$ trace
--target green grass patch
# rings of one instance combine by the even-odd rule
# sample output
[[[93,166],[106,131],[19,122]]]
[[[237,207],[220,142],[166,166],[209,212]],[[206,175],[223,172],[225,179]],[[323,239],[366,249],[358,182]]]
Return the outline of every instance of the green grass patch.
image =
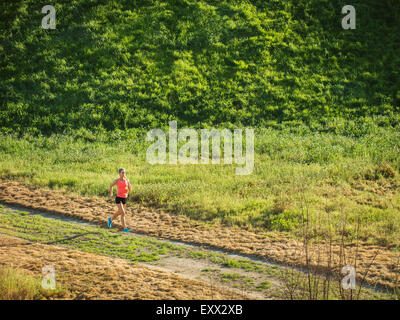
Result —
[[[161,255],[176,253],[183,251],[178,247],[149,238],[141,238],[125,235],[117,231],[105,229],[100,227],[81,225],[77,223],[63,221],[58,219],[51,219],[36,215],[28,214],[24,212],[1,208],[0,211],[0,233],[18,237],[35,242],[52,244],[108,256],[122,258],[132,261],[138,261],[147,262],[159,260]]]
[[[263,290],[270,289],[271,287],[271,283],[268,281],[263,281],[255,287],[259,290]]]

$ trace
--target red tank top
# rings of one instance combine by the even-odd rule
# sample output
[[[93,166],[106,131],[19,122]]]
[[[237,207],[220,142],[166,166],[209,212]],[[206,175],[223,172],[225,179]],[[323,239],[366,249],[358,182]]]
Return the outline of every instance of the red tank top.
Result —
[[[123,198],[127,198],[128,196],[128,185],[127,180],[124,179],[122,182],[121,179],[118,179],[117,184],[117,196]]]

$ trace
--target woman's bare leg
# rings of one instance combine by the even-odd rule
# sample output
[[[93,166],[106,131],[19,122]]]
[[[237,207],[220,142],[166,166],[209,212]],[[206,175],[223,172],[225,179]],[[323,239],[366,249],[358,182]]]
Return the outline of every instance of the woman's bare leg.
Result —
[[[118,217],[121,213],[119,209],[118,209],[116,213],[111,217],[111,221],[112,221]]]
[[[126,204],[123,204],[124,213],[125,213],[124,218],[125,224],[127,228],[126,219]]]
[[[123,226],[123,229],[126,229],[127,228],[126,224],[125,213],[125,205],[121,203],[119,203],[118,206],[120,212],[121,218],[121,222]]]

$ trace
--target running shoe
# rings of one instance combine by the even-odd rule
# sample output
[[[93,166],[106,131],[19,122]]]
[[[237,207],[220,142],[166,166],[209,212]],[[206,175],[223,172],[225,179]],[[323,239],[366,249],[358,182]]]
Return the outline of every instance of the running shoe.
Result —
[[[130,231],[130,227],[129,229],[128,227],[124,229],[124,232],[129,232]]]
[[[111,218],[109,216],[108,221],[108,228],[111,228],[112,224]]]

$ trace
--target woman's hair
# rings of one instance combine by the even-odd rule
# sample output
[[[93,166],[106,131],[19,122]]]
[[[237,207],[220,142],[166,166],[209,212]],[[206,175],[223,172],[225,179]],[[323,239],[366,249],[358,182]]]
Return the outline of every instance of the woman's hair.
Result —
[[[119,168],[118,172],[119,172],[120,175],[121,171],[125,171],[125,169],[123,168]]]

